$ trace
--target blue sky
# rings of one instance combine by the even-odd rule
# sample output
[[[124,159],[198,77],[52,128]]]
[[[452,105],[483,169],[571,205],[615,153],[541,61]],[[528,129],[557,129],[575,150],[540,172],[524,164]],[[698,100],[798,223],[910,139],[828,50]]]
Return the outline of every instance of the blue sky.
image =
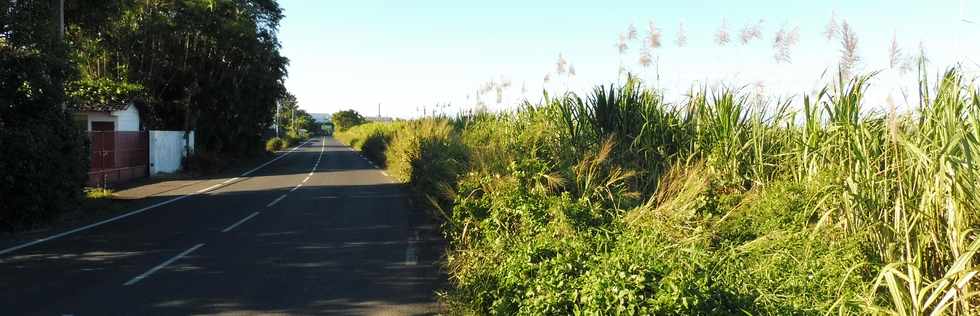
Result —
[[[474,108],[478,88],[490,80],[511,83],[499,105],[493,92],[480,98],[491,111],[512,108],[521,99],[539,100],[543,88],[552,91],[584,91],[595,85],[617,82],[620,63],[666,93],[668,100],[679,100],[693,84],[750,86],[772,96],[797,96],[822,85],[821,73],[836,66],[840,48],[839,40],[827,41],[822,34],[832,15],[851,24],[858,37],[859,71],[880,71],[874,98],[900,94],[899,84],[914,81],[914,76],[888,69],[888,48],[894,33],[903,52],[916,53],[921,42],[934,66],[946,67],[958,61],[975,70],[980,54],[980,0],[894,1],[553,1],[368,1],[281,0],[286,16],[279,31],[284,53],[291,61],[286,86],[298,97],[301,108],[318,113],[352,108],[366,115],[376,115],[379,103],[384,116],[410,117],[419,115],[423,107],[430,110],[438,104],[450,104],[447,113]],[[780,27],[799,28],[799,43],[792,51],[792,63],[775,63],[772,37]],[[640,45],[651,19],[661,31],[663,46],[652,51],[660,67],[643,68],[637,63]],[[617,37],[632,24],[638,29],[640,40],[632,41],[626,55],[620,55],[616,47]],[[745,45],[738,43],[738,32],[743,26],[761,21],[762,38]],[[576,69],[576,77],[554,75],[559,53]],[[733,41],[722,48],[713,40],[724,19]],[[689,43],[681,48],[674,43],[679,23],[683,23]],[[962,22],[960,15],[963,6],[964,17],[974,23]],[[549,72],[551,81],[543,82]]]

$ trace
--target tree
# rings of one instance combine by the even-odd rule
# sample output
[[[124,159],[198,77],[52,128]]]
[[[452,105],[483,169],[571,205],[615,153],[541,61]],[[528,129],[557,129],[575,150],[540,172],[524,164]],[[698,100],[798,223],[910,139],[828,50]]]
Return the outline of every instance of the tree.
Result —
[[[362,124],[366,123],[366,119],[357,112],[352,109],[351,110],[341,111],[337,112],[332,115],[331,120],[334,126],[337,131],[342,131],[346,130],[351,127]]]
[[[69,115],[60,109],[65,96],[60,87],[63,79],[74,75],[66,54],[67,50],[57,33],[52,4],[50,0],[0,0],[4,3],[0,7],[0,153],[0,195],[3,201],[0,205],[0,231],[29,227],[76,207],[79,203],[89,164],[86,140],[80,130],[75,128]]]
[[[111,1],[81,0],[79,2],[105,2],[101,5],[72,4],[66,11],[68,21],[78,21],[69,28],[68,38],[76,50],[73,55],[82,73],[78,86],[84,87],[89,79],[116,83],[120,86],[136,87],[138,91],[127,91],[146,102],[142,116],[149,128],[174,130],[196,129],[199,149],[222,154],[237,155],[261,149],[260,136],[273,120],[276,104],[286,93],[283,84],[288,60],[279,53],[278,24],[283,17],[281,9],[274,0],[181,0]]]
[[[275,124],[281,129],[285,129],[287,133],[291,130],[292,125],[292,121],[298,108],[298,101],[294,95],[288,92],[286,92],[279,101],[278,115],[277,115]]]
[[[313,133],[319,129],[319,128],[314,117],[304,110],[297,110],[296,117],[294,123],[297,129],[302,129],[308,131],[309,133]]]
[[[319,134],[320,128],[315,122],[314,117],[304,110],[299,109],[298,101],[295,96],[287,91],[280,101],[280,106],[278,115],[275,122],[280,128],[284,128],[287,134],[294,137],[300,137],[300,130],[305,130],[309,133],[314,134]]]
[[[297,109],[298,110],[294,110],[291,116],[288,127],[288,132],[290,136],[297,137],[297,136],[302,138],[310,135],[303,135],[302,130],[307,132],[311,131],[311,126],[313,122],[313,118],[306,111]]]

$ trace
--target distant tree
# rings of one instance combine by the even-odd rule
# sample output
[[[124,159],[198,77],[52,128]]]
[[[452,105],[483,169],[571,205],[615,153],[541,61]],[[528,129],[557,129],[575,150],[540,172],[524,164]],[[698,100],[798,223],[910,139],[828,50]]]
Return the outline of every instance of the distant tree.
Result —
[[[273,123],[286,131],[287,132],[293,129],[293,120],[296,113],[299,109],[298,101],[294,95],[289,92],[287,92],[280,98],[279,103],[278,116],[275,117],[276,122]]]
[[[316,121],[314,117],[310,114],[302,110],[302,116],[304,121],[303,123],[304,127],[301,128],[306,129],[310,136],[316,136],[323,135],[324,131],[321,124]]]
[[[315,127],[315,121],[312,116],[305,111],[300,109],[297,109],[291,118],[289,126],[289,132],[294,135],[300,135],[300,130],[305,130],[308,132],[312,132]]]
[[[331,120],[334,126],[337,131],[343,131],[351,127],[365,123],[366,119],[356,111],[351,109],[352,110],[340,111],[333,114]]]

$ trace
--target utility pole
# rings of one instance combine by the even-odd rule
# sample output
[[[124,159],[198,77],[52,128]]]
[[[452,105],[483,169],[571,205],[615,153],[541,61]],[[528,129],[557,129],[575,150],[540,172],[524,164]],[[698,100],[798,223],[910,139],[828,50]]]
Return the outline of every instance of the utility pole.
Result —
[[[276,136],[277,138],[280,137],[279,128],[280,122],[279,124],[280,118],[279,119],[280,113],[280,101],[276,101],[276,110],[274,118],[274,124]]]
[[[185,88],[185,98],[184,103],[185,109],[184,116],[185,114],[184,127],[184,146],[185,154],[189,155],[192,151],[189,145],[190,136],[191,130],[191,107],[192,97],[199,92],[199,86],[197,81],[192,81],[189,86]]]
[[[55,5],[57,23],[58,45],[63,45],[64,43],[65,32],[64,9],[64,0],[55,0],[51,2]],[[58,87],[61,93],[64,94],[64,81],[65,79],[63,75],[60,75],[58,79]],[[60,106],[63,113],[66,111],[66,104],[63,99]]]
[[[64,41],[65,30],[64,11],[64,0],[58,0],[57,10],[58,30],[59,40]]]

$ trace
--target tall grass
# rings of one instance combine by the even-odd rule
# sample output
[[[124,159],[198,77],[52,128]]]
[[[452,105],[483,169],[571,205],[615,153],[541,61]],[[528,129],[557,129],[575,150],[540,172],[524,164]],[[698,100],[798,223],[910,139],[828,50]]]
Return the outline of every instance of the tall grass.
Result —
[[[954,68],[944,73],[933,85],[922,76],[919,82],[922,97],[909,113],[878,112],[865,96],[875,74],[847,77],[844,69],[826,88],[802,98],[801,109],[792,109],[791,102],[754,98],[737,88],[693,89],[686,101],[673,105],[632,77],[620,86],[598,87],[587,95],[566,94],[504,113],[421,120],[393,127],[384,155],[397,176],[438,209],[449,243],[446,264],[453,286],[443,299],[455,314],[805,314],[971,315],[980,312],[980,281],[978,274],[980,212],[977,191],[980,175],[976,159],[980,145],[980,95],[975,84]]]
[[[396,132],[402,127],[403,122],[385,123],[377,123],[376,122],[358,125],[335,133],[334,137],[360,151],[369,159],[382,167],[387,167],[387,157],[385,153]]]

